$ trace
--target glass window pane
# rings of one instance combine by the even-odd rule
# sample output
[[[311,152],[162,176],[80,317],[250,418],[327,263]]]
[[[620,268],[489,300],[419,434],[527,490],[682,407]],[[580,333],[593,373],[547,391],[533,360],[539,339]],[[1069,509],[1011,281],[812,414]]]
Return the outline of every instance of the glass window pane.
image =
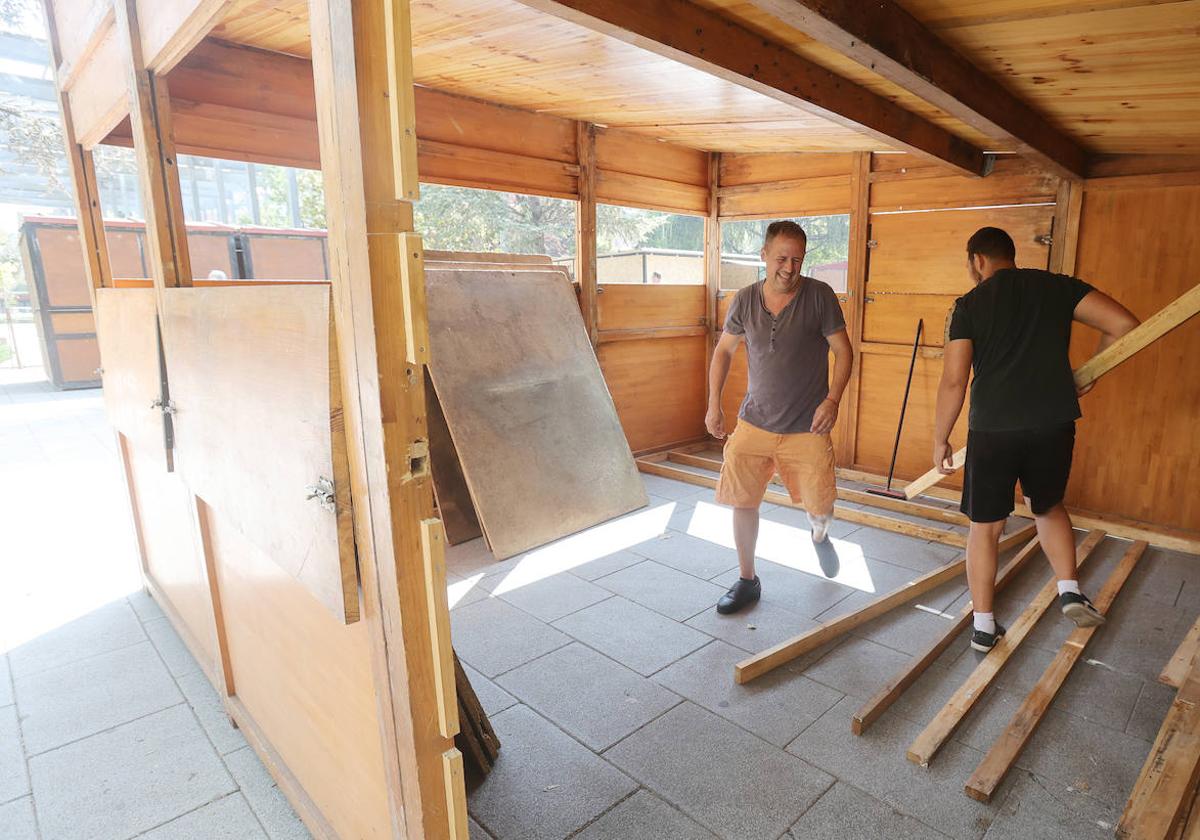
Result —
[[[799,217],[791,219],[802,227],[807,235],[807,247],[803,273],[829,284],[836,293],[846,293],[847,279],[850,219],[848,214],[823,216]],[[773,220],[723,222],[722,231],[721,286],[725,289],[739,289],[762,278],[764,265],[759,257],[767,227]]]
[[[704,284],[703,247],[704,221],[701,217],[601,204],[597,206],[597,283]]]

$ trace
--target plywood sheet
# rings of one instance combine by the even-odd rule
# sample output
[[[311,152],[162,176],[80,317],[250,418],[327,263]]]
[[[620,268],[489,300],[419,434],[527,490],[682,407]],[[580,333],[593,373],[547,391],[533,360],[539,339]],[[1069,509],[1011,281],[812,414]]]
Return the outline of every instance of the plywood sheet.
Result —
[[[324,477],[345,491],[344,466],[335,460],[332,419],[342,408],[331,391],[332,360],[329,288],[321,284],[168,289],[165,301],[165,347],[175,409],[177,468],[193,491],[345,623],[358,619],[358,593],[348,505],[339,497],[336,513],[305,496]]]
[[[543,272],[428,269],[426,273],[432,376],[483,527],[497,558],[505,558],[642,506],[648,502],[605,383],[588,339],[571,286],[559,275]]]
[[[133,449],[147,459],[156,458],[160,468],[166,469],[163,414],[151,405],[161,397],[161,387],[155,294],[153,289],[104,289],[97,289],[97,327],[103,377],[103,394],[108,417],[113,426],[128,438]]]

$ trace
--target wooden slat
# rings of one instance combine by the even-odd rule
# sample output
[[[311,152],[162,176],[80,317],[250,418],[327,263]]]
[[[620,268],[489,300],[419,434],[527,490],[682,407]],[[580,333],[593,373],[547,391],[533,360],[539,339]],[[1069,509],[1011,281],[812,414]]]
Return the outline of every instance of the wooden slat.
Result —
[[[1200,648],[1200,618],[1198,618],[1161,672],[1159,679],[1161,683],[1177,688],[1181,687],[1185,678],[1188,666]]]
[[[838,175],[783,181],[770,184],[752,184],[723,188],[718,194],[720,216],[724,219],[737,219],[836,214],[849,213],[852,202],[851,178],[847,175]]]
[[[719,177],[720,184],[723,188],[755,184],[769,184],[781,181],[792,181],[834,176],[850,176],[854,170],[859,153],[849,154],[761,153],[757,154],[724,154],[721,159]]]
[[[1058,596],[1056,580],[1051,579],[1039,592],[994,647],[912,743],[907,752],[908,761],[925,766],[949,738],[963,718],[971,709],[1009,660],[1012,654]],[[1102,531],[1093,530],[1076,549],[1076,566],[1082,566],[1106,534]]]
[[[579,200],[576,217],[575,237],[577,278],[580,285],[580,305],[587,334],[594,348],[597,342],[598,323],[596,171],[596,128],[590,124],[581,122],[576,124],[576,146],[580,172],[577,184]]]
[[[598,169],[604,172],[638,175],[708,189],[708,156],[703,152],[620,130],[604,129],[596,131],[596,161]]]
[[[961,609],[955,622],[936,640],[904,666],[851,717],[851,730],[856,735],[861,735],[908,689],[973,622],[973,605],[969,603]],[[999,594],[1038,552],[1040,548],[1039,538],[1035,535],[1003,568],[997,576],[994,591]],[[1028,527],[1022,532],[1028,534]]]
[[[454,95],[428,87],[416,87],[415,92],[417,134],[422,139],[464,147],[470,147],[543,160],[574,164],[579,162],[576,147],[576,121],[549,114],[537,113]]]
[[[622,341],[639,341],[647,339],[690,337],[702,337],[708,335],[708,329],[704,326],[692,327],[659,327],[655,328],[602,330],[598,333],[597,346]]]
[[[87,64],[93,51],[114,24],[111,0],[52,0],[45,3],[47,17],[53,21],[58,43],[58,54],[54,56],[60,89],[64,91],[69,90],[79,69]]]
[[[433,675],[435,692],[437,697],[438,725],[443,736],[453,738],[459,731],[458,703],[455,688],[455,669],[450,634],[450,623],[446,592],[445,539],[441,521],[429,518],[421,523],[422,548],[431,638],[433,645]]]
[[[444,525],[447,541],[452,546],[483,536],[474,506],[471,500],[459,457],[452,440],[441,406],[426,369],[426,397],[431,469],[439,515]]]
[[[448,796],[447,811],[449,818],[449,831],[448,836],[450,840],[469,840],[469,827],[466,800],[463,756],[458,749],[452,748],[443,754],[444,784]]]
[[[598,327],[602,330],[634,330],[661,327],[680,327],[703,326],[705,319],[704,287],[695,285],[606,284],[601,286],[598,298]]]
[[[166,75],[201,40],[233,4],[231,0],[136,0],[142,53],[145,57],[145,66],[159,75]]]
[[[854,156],[851,177],[851,201],[846,302],[843,306],[848,335],[854,355],[860,357],[862,350],[870,220],[869,213],[871,154],[860,153]],[[861,360],[857,358],[852,366],[850,379],[843,394],[839,419],[834,429],[833,438],[838,464],[847,465],[855,462],[856,454],[861,382]]]
[[[601,203],[631,206],[661,211],[699,215],[707,213],[709,193],[707,186],[684,184],[673,181],[641,175],[598,169],[596,179],[596,197]]]
[[[884,169],[872,172],[871,213],[875,213],[1037,204],[1054,204],[1060,180],[1033,167],[1022,158],[1006,157],[999,159],[992,174],[983,179],[965,177],[945,167],[927,164],[908,155],[878,155],[874,158]]]

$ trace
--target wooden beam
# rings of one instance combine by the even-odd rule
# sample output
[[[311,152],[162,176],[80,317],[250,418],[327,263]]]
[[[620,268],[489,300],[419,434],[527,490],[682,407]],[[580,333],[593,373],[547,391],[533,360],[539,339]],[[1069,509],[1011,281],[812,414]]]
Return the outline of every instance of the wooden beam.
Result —
[[[832,434],[838,463],[849,465],[855,463],[856,457],[859,400],[860,396],[862,339],[865,304],[865,287],[869,259],[870,219],[869,212],[871,153],[855,153],[851,176],[851,197],[846,303],[847,329],[854,356],[850,379],[842,398],[840,416]]]
[[[852,0],[750,0],[752,5],[925,100],[988,136],[1017,142],[1019,151],[1037,160],[1040,165],[1062,176],[1084,177],[1088,154],[1082,145],[1050,123],[1042,114],[1011,92],[1005,85],[958,53],[894,0],[876,0],[868,4]]]
[[[963,719],[1007,663],[1013,653],[1058,596],[1056,581],[1052,578],[1039,592],[994,647],[909,747],[907,754],[909,761],[925,767],[949,738]],[[1105,532],[1096,530],[1090,532],[1076,549],[1076,566],[1083,566],[1095,547],[1105,538]]]
[[[1069,635],[1052,661],[1015,714],[1004,732],[1000,735],[965,785],[966,794],[977,801],[988,802],[1032,736],[1057,693],[1082,655],[1085,647],[1099,627],[1076,627]],[[1130,546],[1097,595],[1094,604],[1099,613],[1106,614],[1147,547],[1147,542],[1139,541]]]
[[[1160,674],[1159,681],[1164,684],[1177,688],[1181,687],[1186,676],[1188,665],[1200,649],[1200,617],[1195,622],[1177,649]]]
[[[439,730],[432,630],[420,523],[433,517],[432,483],[422,455],[427,449],[423,370],[407,361],[405,325],[427,320],[425,311],[406,311],[401,285],[406,245],[414,245],[412,205],[395,197],[396,173],[417,167],[411,145],[392,135],[397,124],[394,68],[404,66],[404,59],[388,53],[412,49],[388,31],[389,15],[409,14],[408,0],[310,0],[308,5],[321,158],[329,230],[328,243],[351,488],[365,622],[375,685],[392,836],[443,840],[451,835],[449,805],[457,794],[445,785],[459,783],[444,773],[443,756],[454,744]],[[420,260],[409,271],[423,272]]]
[[[137,13],[140,23],[141,46],[146,68],[160,75],[164,75],[177,65],[211,30],[234,4],[234,0],[136,0]]]
[[[706,350],[704,375],[706,407],[709,399],[709,372],[716,343],[723,329],[723,324],[717,324],[718,298],[721,288],[721,270],[722,228],[719,214],[720,208],[720,153],[713,152],[708,155],[708,186],[709,192],[708,213],[705,219],[703,248],[705,275],[705,318]]]
[[[1080,387],[1092,383],[1143,349],[1159,339],[1200,312],[1200,283],[1146,320],[1075,370],[1074,377],[1076,385]],[[906,486],[904,491],[907,498],[913,499],[946,477],[935,467]],[[959,469],[965,461],[966,448],[954,452],[954,469]]]
[[[579,198],[576,217],[576,278],[580,284],[582,313],[588,334],[594,348],[598,343],[597,258],[596,161],[595,126],[580,121],[577,125],[577,152],[579,172],[577,181]]]
[[[854,735],[861,735],[866,731],[973,622],[973,605],[969,602],[961,610],[953,625],[921,654],[916,656],[908,663],[853,715],[850,726]],[[1035,535],[1004,567],[997,577],[994,591],[1000,593],[1040,550],[1039,538]]]
[[[1056,273],[1073,274],[1075,267],[1083,193],[1083,183],[1073,179],[1063,179],[1060,183],[1056,201],[1051,244],[1049,270]]]
[[[731,19],[685,0],[646,0],[618,3],[607,0],[520,0],[527,6],[678,62],[854,130],[887,144],[945,164],[963,173],[975,176],[988,173],[991,161],[982,150],[929,121],[797,54],[790,47],[755,33]]]

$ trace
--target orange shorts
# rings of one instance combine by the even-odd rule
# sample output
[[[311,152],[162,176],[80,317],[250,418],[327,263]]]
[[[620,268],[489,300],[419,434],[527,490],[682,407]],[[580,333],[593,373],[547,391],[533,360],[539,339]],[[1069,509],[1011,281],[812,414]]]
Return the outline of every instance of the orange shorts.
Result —
[[[738,507],[758,507],[772,477],[777,471],[793,502],[801,505],[812,515],[825,516],[832,513],[836,494],[833,450],[830,435],[810,433],[777,434],[766,431],[739,419],[724,448],[724,459],[716,496],[717,503]]]

